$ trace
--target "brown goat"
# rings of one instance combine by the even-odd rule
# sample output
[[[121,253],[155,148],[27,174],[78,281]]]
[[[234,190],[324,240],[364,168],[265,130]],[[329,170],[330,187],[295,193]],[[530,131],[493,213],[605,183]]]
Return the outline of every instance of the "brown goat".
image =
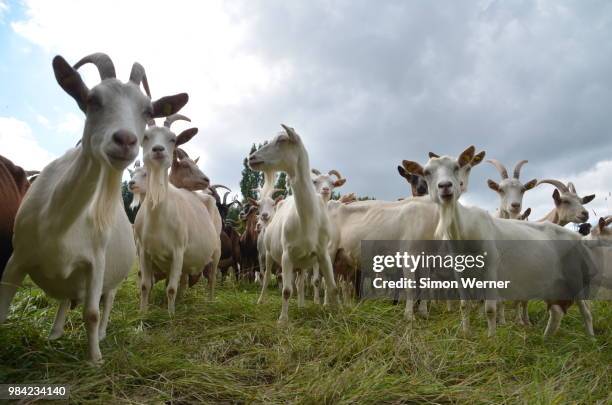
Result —
[[[25,194],[29,187],[29,183],[25,171],[20,167],[15,165],[8,159],[0,155],[0,279],[13,250],[12,241],[13,229],[16,213]]]
[[[249,204],[240,215],[241,219],[246,222],[245,230],[244,231],[240,238],[241,264],[241,274],[251,280],[254,279],[255,273],[258,269],[258,252],[257,245],[258,233],[256,228],[257,218],[257,207]]]

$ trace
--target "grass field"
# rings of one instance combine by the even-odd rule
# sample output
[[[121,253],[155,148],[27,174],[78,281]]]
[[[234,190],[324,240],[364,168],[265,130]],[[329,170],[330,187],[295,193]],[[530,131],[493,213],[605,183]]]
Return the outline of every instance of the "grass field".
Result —
[[[86,340],[80,310],[71,311],[64,338],[51,342],[46,340],[57,306],[30,284],[18,292],[9,320],[0,327],[0,382],[25,383],[59,383],[71,385],[71,401],[81,403],[185,403],[198,402],[345,403],[357,401],[368,403],[394,402],[419,403],[612,403],[612,302],[593,303],[596,340],[586,338],[577,309],[572,307],[557,336],[546,341],[541,337],[546,320],[543,304],[533,303],[529,308],[534,327],[526,328],[511,323],[500,327],[496,339],[486,339],[485,321],[474,314],[472,335],[463,336],[458,332],[459,314],[445,312],[440,304],[433,307],[430,320],[419,320],[409,325],[402,320],[402,308],[386,302],[365,302],[331,312],[308,302],[306,309],[298,310],[295,299],[290,307],[290,326],[281,329],[276,323],[280,308],[280,296],[277,290],[270,289],[266,305],[256,306],[257,287],[230,283],[218,288],[215,302],[206,302],[203,284],[199,284],[188,292],[178,306],[176,316],[170,320],[164,305],[163,282],[156,286],[150,312],[144,317],[139,316],[135,279],[133,274],[117,296],[106,340],[100,345],[105,361],[100,367],[84,362]],[[508,309],[507,317],[513,320],[514,310]]]

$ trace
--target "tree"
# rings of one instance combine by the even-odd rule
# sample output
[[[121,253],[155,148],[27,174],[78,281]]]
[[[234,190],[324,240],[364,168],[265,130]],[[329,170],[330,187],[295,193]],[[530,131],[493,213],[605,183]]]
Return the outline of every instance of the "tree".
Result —
[[[253,190],[259,187],[263,184],[263,175],[261,172],[253,171],[248,165],[248,160],[246,157],[243,161],[242,180],[241,178],[240,185],[241,193],[243,197],[243,203],[247,203],[249,197],[257,199],[257,195]],[[257,150],[262,146],[260,144],[257,148],[255,144],[253,144],[249,154],[251,154]]]
[[[285,172],[281,172],[278,177],[275,184],[275,188],[281,190],[283,190],[282,194],[286,196],[292,194],[291,189],[287,183],[287,175]]]

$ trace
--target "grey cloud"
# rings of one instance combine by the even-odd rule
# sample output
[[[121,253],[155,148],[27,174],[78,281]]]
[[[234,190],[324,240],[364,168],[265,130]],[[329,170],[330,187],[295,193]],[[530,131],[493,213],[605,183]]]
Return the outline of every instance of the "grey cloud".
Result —
[[[223,110],[211,119],[207,131],[216,141],[206,146],[211,157],[209,174],[237,187],[242,159],[253,142],[264,142],[280,129],[280,122],[291,124],[304,138],[314,166],[322,169],[337,168],[349,179],[344,189],[391,200],[409,193],[408,187],[394,168],[403,159],[425,161],[428,150],[455,155],[470,144],[510,166],[520,159],[530,159],[522,174],[523,179],[570,176],[591,167],[595,162],[608,159],[611,144],[612,68],[612,8],[608,2],[438,2],[371,1],[245,2],[231,10],[237,23],[246,24],[250,38],[239,51],[259,56],[267,66],[288,66],[282,83]],[[471,200],[493,210],[498,197],[486,187],[486,179],[499,177],[493,168],[483,164],[473,172],[470,186]]]

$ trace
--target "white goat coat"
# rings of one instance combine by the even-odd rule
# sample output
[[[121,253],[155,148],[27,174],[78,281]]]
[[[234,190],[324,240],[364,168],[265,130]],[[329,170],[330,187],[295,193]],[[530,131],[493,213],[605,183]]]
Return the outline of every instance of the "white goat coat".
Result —
[[[135,230],[141,254],[146,256],[152,266],[151,271],[169,274],[173,258],[177,253],[183,256],[182,274],[196,274],[202,272],[205,266],[213,261],[213,257],[216,252],[219,257],[220,247],[221,217],[217,209],[214,198],[204,194],[177,188],[168,183],[166,196],[153,208],[148,194],[137,215],[135,222]]]
[[[45,167],[26,195],[18,212],[15,226],[16,232],[13,239],[15,249],[12,260],[31,277],[33,281],[51,297],[62,300],[67,299],[81,301],[85,298],[87,274],[94,260],[94,250],[105,249],[105,264],[102,294],[114,289],[127,277],[136,257],[136,251],[130,223],[124,210],[119,187],[107,206],[110,222],[107,229],[99,229],[93,224],[92,205],[95,199],[109,197],[95,193],[97,182],[93,178],[79,190],[79,205],[84,204],[81,210],[73,210],[67,206],[60,212],[51,209],[50,202],[54,196],[58,182],[68,173],[83,151],[78,147],[70,150],[62,156]],[[87,171],[78,174],[87,178]],[[89,168],[96,163],[86,162]],[[105,181],[101,177],[98,182]]]

